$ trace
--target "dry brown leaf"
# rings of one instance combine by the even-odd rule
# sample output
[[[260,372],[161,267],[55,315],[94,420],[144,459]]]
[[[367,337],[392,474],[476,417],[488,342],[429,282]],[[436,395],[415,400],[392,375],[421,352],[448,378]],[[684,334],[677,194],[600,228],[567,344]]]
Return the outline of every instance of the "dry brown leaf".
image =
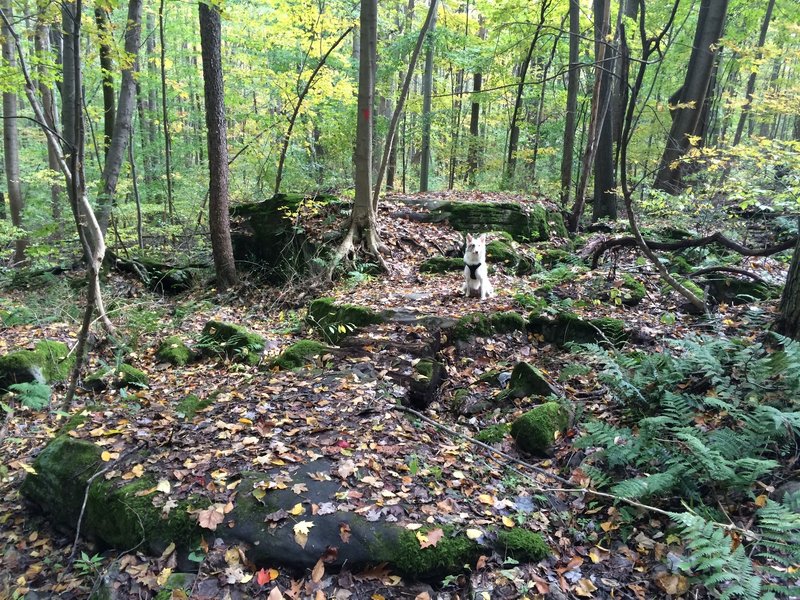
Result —
[[[317,583],[321,580],[325,572],[324,564],[322,559],[319,559],[312,570],[311,577],[312,582]]]

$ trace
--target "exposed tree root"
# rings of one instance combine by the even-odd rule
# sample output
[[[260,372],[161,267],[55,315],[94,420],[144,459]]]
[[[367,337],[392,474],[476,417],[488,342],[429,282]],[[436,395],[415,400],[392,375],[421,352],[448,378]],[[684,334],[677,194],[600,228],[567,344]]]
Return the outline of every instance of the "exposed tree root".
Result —
[[[779,244],[765,248],[750,248],[728,238],[719,231],[701,238],[663,242],[651,240],[644,240],[648,248],[655,250],[677,250],[708,245],[716,243],[745,256],[770,256],[779,252],[793,248],[797,242],[796,237]],[[600,259],[604,253],[610,249],[618,247],[633,247],[638,245],[635,237],[630,236],[608,240],[602,243],[593,251],[592,268],[597,268]]]
[[[340,243],[324,273],[325,281],[331,281],[335,270],[343,260],[353,261],[360,254],[375,262],[384,273],[389,271],[388,265],[383,257],[384,253],[388,252],[388,248],[382,243],[374,225],[369,219],[365,224],[359,219],[351,218],[346,234]]]

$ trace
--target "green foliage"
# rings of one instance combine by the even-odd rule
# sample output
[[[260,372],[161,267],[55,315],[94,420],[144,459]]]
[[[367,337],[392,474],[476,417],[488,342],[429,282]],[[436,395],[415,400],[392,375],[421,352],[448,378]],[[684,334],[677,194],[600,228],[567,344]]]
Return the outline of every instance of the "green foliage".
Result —
[[[497,443],[503,440],[509,434],[510,426],[504,422],[500,424],[495,424],[485,428],[480,431],[475,435],[475,439],[488,444]]]
[[[175,408],[177,413],[187,420],[191,420],[197,412],[206,408],[212,404],[211,398],[201,399],[197,396],[193,394],[188,394]]]
[[[25,383],[13,384],[9,386],[9,391],[13,392],[18,398],[23,406],[36,410],[40,410],[49,404],[52,391],[49,385],[36,382],[31,383]]]
[[[796,412],[796,395],[786,393],[796,388],[798,375],[775,367],[798,358],[797,344],[786,345],[777,359],[758,344],[726,339],[698,338],[671,343],[671,351],[653,355],[636,354],[612,354],[595,346],[589,350],[589,355],[597,359],[601,365],[600,379],[612,388],[637,430],[600,423],[587,423],[585,436],[577,441],[580,446],[602,449],[592,459],[605,461],[612,473],[628,474],[633,470],[658,474],[623,478],[613,488],[614,492],[627,498],[641,498],[673,491],[700,501],[711,487],[719,492],[748,490],[753,483],[775,469],[785,449],[783,443],[791,431],[800,427],[800,413]]]
[[[520,562],[535,562],[547,557],[550,553],[548,546],[540,534],[521,528],[512,528],[514,529],[498,531],[497,540],[499,549],[507,556],[512,558]]]
[[[78,573],[80,575],[84,577],[97,575],[99,572],[103,562],[103,558],[100,554],[95,554],[90,557],[85,551],[81,551],[80,558],[76,559],[74,563],[74,566]]]
[[[435,544],[422,549],[415,532],[406,530],[401,532],[396,543],[385,550],[399,571],[406,575],[422,578],[429,578],[459,571],[474,561],[480,553],[477,544],[462,534],[456,534],[452,528],[445,527],[443,537]],[[428,530],[423,529],[420,533],[425,534]]]

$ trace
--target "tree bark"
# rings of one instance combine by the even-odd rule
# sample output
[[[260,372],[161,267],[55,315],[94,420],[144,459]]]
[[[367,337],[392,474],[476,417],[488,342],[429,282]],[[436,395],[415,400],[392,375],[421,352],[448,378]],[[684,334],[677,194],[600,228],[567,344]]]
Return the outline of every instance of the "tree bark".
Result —
[[[165,0],[161,0],[158,15],[160,43],[160,63],[162,118],[164,137],[165,163],[166,187],[167,194],[165,212],[170,221],[174,212],[173,199],[173,192],[172,169],[171,163],[172,159],[171,137],[167,97],[166,74],[166,51],[164,22]]]
[[[50,56],[50,28],[41,18],[37,21],[34,41],[36,54],[39,58],[38,70],[39,76],[38,86],[42,101],[47,126],[54,130],[58,129],[57,117],[53,90],[48,83],[47,63]],[[58,226],[60,232],[62,223],[61,202],[61,186],[54,181],[50,186],[51,198],[51,213],[54,221]],[[52,148],[48,144],[48,166],[51,171],[59,172],[58,160]]]
[[[738,145],[741,139],[743,131],[751,109],[756,80],[757,73],[754,69],[751,73],[748,79],[745,95],[745,103],[742,109],[737,127],[732,144],[734,146]],[[770,23],[775,2],[775,0],[768,0],[764,18],[761,27],[757,47],[756,58],[761,59],[761,50],[764,46]]]
[[[5,90],[2,95],[3,107],[3,139],[4,161],[9,207],[12,225],[22,230],[22,218],[23,202],[20,179],[19,139],[17,117],[17,93]],[[14,40],[5,24],[2,28],[2,56],[9,69],[14,70],[16,66],[16,59],[14,49]],[[15,239],[15,250],[12,260],[13,266],[21,265],[25,259],[25,251],[27,244],[26,236],[21,235]],[[13,22],[12,4],[10,0],[4,0],[2,7],[8,19]]]
[[[701,0],[700,11],[691,56],[687,68],[685,80],[675,112],[670,130],[654,184],[655,188],[671,193],[677,193],[682,187],[682,169],[680,164],[674,165],[687,151],[690,145],[690,136],[695,136],[703,109],[718,49],[716,45],[723,33],[728,4],[728,0]]]
[[[218,8],[201,1],[199,5],[199,15],[203,70],[208,148],[209,172],[209,222],[214,262],[218,288],[224,290],[236,283],[237,277],[230,234],[229,216],[227,131],[225,116],[223,79],[221,56],[221,20]]]
[[[109,147],[107,148],[105,164],[102,175],[102,186],[97,213],[98,222],[103,235],[107,232],[111,211],[113,207],[116,189],[127,146],[131,137],[133,116],[136,102],[135,68],[140,39],[141,29],[142,0],[129,0],[124,47],[125,54],[123,59],[119,103]]]
[[[429,174],[431,159],[431,149],[430,139],[432,118],[431,113],[433,78],[434,44],[434,34],[436,23],[436,14],[434,11],[427,33],[425,65],[422,84],[423,88],[422,133],[420,167],[420,180],[419,189],[421,193],[429,190]]]
[[[599,96],[602,125],[598,139],[594,163],[594,192],[592,216],[592,223],[604,218],[617,220],[617,203],[613,143],[613,134],[614,126],[611,99],[613,86],[612,75],[615,70],[615,55],[614,48],[608,44],[603,54],[598,49],[595,54],[604,56],[600,78]],[[594,0],[596,44],[604,44],[610,31],[610,0]]]
[[[777,331],[796,340],[800,340],[800,237],[798,237],[797,245],[795,247],[785,286],[782,293],[777,324]]]
[[[108,13],[104,7],[97,5],[94,10],[96,24],[98,29],[99,43],[99,53],[102,83],[103,99],[104,132],[102,145],[105,158],[107,157],[114,131],[115,109],[114,70],[112,55],[112,48],[113,40]]]
[[[565,121],[564,143],[561,166],[561,205],[565,207],[569,204],[571,188],[575,141],[577,125],[578,97],[580,74],[579,65],[580,23],[580,0],[570,0],[569,5],[569,64]]]

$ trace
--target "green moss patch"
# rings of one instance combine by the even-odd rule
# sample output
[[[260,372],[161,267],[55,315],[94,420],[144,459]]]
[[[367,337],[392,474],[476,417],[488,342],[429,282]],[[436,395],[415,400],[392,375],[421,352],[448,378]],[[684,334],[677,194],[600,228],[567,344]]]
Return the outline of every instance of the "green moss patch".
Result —
[[[309,340],[302,340],[291,345],[281,352],[281,354],[271,362],[271,366],[289,370],[299,368],[309,363],[311,358],[323,354],[328,348],[317,341]]]
[[[506,556],[510,557],[522,563],[528,563],[537,562],[545,558],[550,554],[550,550],[547,544],[540,535],[531,531],[519,528],[514,529],[499,531],[497,535],[497,550]]]
[[[524,317],[513,311],[506,311],[487,315],[483,313],[471,313],[460,318],[453,329],[453,339],[464,340],[476,336],[486,337],[496,333],[506,333],[525,329],[526,325]]]
[[[464,270],[464,262],[461,258],[438,256],[436,257],[428,258],[421,263],[419,270],[422,273],[435,273],[456,272]]]
[[[383,316],[367,308],[350,304],[337,304],[332,298],[325,297],[314,300],[309,306],[306,319],[308,323],[318,330],[324,337],[334,343],[354,332],[360,327],[382,323],[386,320]]]
[[[475,435],[475,439],[488,444],[497,443],[503,440],[508,434],[510,430],[510,425],[502,423],[504,424],[495,424],[483,429]]]
[[[555,222],[559,220],[540,205],[524,206],[512,203],[493,203],[447,202],[431,211],[431,220],[435,222],[447,220],[456,230],[465,232],[503,231],[509,233],[515,241],[529,242],[534,241],[546,241],[550,236],[550,221]]]
[[[607,341],[616,346],[621,346],[627,341],[628,335],[624,327],[624,323],[618,319],[608,318],[584,319],[571,312],[561,312],[554,319],[538,314],[532,314],[529,319],[528,328],[531,332],[541,335],[545,342],[561,345],[572,343],[584,344],[589,343],[602,343]]]
[[[75,362],[75,355],[70,353],[67,345],[58,341],[44,340],[36,344],[34,350],[24,350],[16,351],[0,357],[0,390],[7,390],[8,386],[17,383],[30,383],[36,381],[43,383],[66,380]]]
[[[557,395],[557,391],[537,368],[527,363],[521,362],[516,365],[513,370],[509,382],[509,387],[505,395],[516,398],[521,398],[531,396],[544,396]]]
[[[176,405],[175,409],[178,414],[183,416],[185,420],[191,420],[197,412],[206,408],[212,404],[212,400],[210,398],[202,399],[193,394],[189,394]]]
[[[185,365],[192,360],[193,354],[191,350],[183,341],[180,337],[175,335],[165,338],[161,343],[157,351],[156,356],[160,361],[167,362],[176,366],[181,366]]]
[[[541,454],[547,451],[553,443],[556,432],[565,430],[568,423],[568,418],[565,410],[557,402],[547,402],[525,413],[516,419],[511,427],[511,434],[520,449],[531,454]]]
[[[136,387],[145,388],[149,386],[149,378],[147,374],[140,370],[128,364],[124,363],[118,367],[116,372],[117,378],[117,385],[124,387],[132,386]]]
[[[219,356],[253,365],[258,363],[265,344],[263,337],[238,325],[212,320],[205,325],[198,343],[204,353]]]
[[[393,547],[384,549],[384,560],[388,560],[403,575],[416,578],[427,579],[460,572],[474,564],[480,554],[480,548],[474,541],[470,540],[464,534],[456,534],[452,528],[444,527],[444,534],[435,546],[421,548],[420,543],[415,533],[407,530],[400,533],[396,543]],[[428,532],[423,529],[422,533]]]

